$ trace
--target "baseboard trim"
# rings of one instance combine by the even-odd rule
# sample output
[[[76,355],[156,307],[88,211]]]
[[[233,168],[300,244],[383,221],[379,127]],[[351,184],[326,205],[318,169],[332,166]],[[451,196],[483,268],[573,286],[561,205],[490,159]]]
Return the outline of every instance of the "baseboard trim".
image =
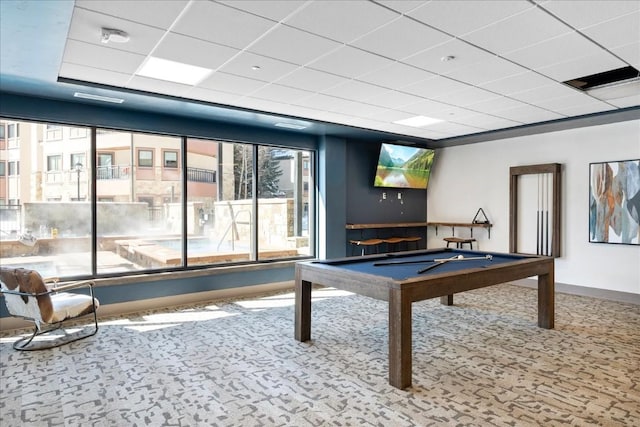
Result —
[[[185,294],[141,300],[115,304],[101,305],[97,311],[99,319],[103,318],[136,313],[147,310],[160,309],[192,304],[205,303],[212,301],[233,298],[241,298],[255,296],[268,293],[294,289],[294,281],[284,281],[265,284]],[[16,329],[33,328],[33,323],[20,319],[12,317],[4,317],[0,319],[0,331],[7,331]]]
[[[637,305],[640,305],[640,294],[610,290],[601,289],[555,282],[555,288],[556,292],[574,295],[590,297],[618,302],[629,303]],[[533,288],[537,288],[537,279],[522,279],[517,281],[509,282],[515,285]]]

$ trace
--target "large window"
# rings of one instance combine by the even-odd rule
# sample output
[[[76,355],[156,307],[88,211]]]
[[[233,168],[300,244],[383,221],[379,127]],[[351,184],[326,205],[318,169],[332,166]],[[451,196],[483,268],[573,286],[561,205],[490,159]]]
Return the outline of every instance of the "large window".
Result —
[[[313,214],[313,173],[311,152],[280,147],[101,129],[75,128],[39,123],[22,122],[13,126],[22,132],[20,149],[16,151],[24,161],[21,172],[17,159],[6,162],[8,201],[0,228],[2,265],[34,267],[45,276],[69,277],[110,275],[304,257],[312,256]],[[63,139],[39,139],[38,135],[53,131],[61,133]],[[29,236],[37,238],[34,246],[19,243],[33,241]],[[4,172],[4,163],[0,163],[0,177]]]
[[[91,225],[92,221],[91,203],[84,201],[91,193],[92,172],[86,168],[79,172],[71,172],[63,161],[70,158],[72,152],[90,152],[91,146],[89,138],[74,141],[42,138],[48,132],[63,132],[62,126],[49,126],[41,123],[22,122],[9,125],[13,137],[20,131],[20,145],[11,155],[19,155],[21,162],[12,160],[8,162],[8,184],[6,188],[8,205],[0,208],[0,261],[1,265],[36,269],[45,277],[65,277],[92,275]]]

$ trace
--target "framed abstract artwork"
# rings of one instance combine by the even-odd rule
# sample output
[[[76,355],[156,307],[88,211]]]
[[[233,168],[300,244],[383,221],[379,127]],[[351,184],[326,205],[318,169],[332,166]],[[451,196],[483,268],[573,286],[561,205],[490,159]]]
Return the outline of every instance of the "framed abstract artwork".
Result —
[[[631,160],[590,163],[589,180],[589,242],[640,245],[640,159]]]

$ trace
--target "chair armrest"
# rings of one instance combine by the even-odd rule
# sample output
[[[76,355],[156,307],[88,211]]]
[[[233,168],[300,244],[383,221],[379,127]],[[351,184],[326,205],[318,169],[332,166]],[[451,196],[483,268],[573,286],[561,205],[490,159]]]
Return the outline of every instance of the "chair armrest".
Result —
[[[50,292],[61,292],[83,287],[93,287],[95,281],[91,280],[85,280],[83,281],[79,281],[61,285],[59,285],[56,283],[52,286],[48,286]]]
[[[31,297],[44,295],[66,291],[78,288],[86,287],[91,288],[91,292],[93,292],[92,288],[94,284],[94,280],[85,280],[83,281],[74,282],[63,285],[57,285],[57,281],[53,286],[49,285],[47,287],[48,291],[46,292],[35,293],[23,292],[16,290],[1,289],[0,293],[23,296]]]

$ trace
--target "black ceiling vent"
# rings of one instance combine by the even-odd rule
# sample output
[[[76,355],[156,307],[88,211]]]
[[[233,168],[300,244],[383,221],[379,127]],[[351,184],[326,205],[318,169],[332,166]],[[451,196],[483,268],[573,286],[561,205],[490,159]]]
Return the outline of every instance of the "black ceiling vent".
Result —
[[[562,82],[570,86],[583,91],[597,98],[604,100],[619,99],[640,94],[640,72],[632,66],[625,67]]]

